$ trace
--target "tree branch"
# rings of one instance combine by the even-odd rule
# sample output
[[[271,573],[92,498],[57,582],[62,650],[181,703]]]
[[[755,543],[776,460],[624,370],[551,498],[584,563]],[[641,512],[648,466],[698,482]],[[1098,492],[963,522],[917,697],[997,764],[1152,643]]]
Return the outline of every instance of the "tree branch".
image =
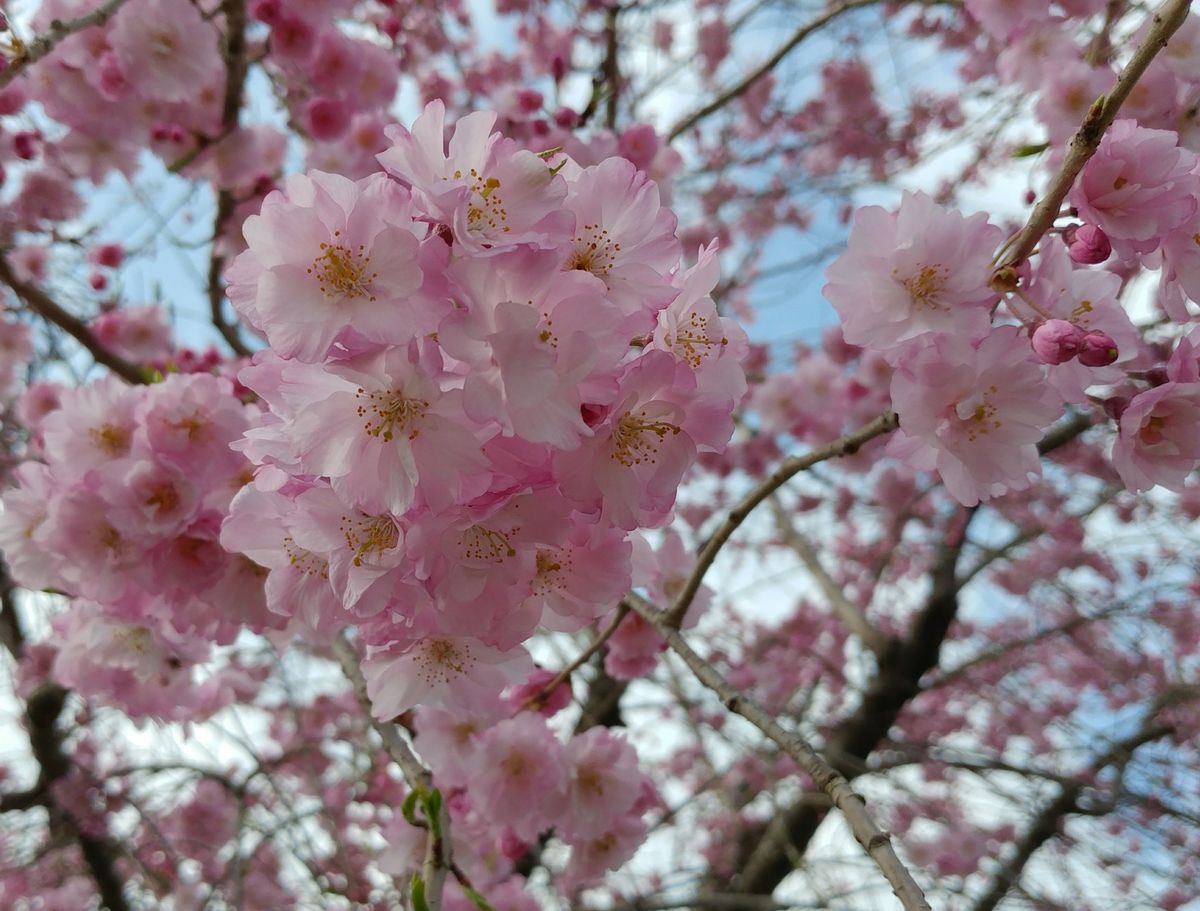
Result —
[[[3,88],[30,66],[47,56],[63,39],[75,33],[91,27],[104,25],[127,0],[109,0],[94,11],[74,19],[65,21],[57,19],[51,21],[47,33],[27,43],[21,42],[17,47],[17,55],[8,61],[8,66],[0,71],[0,89]]]
[[[222,0],[221,9],[224,17],[225,33],[223,52],[226,76],[222,113],[221,135],[228,135],[236,129],[239,121],[245,82],[249,66],[246,51],[246,15],[245,0]],[[225,266],[225,257],[218,252],[222,235],[237,206],[237,200],[230,189],[221,189],[218,193],[212,236],[213,249],[210,258],[207,279],[211,321],[233,352],[240,357],[250,356],[250,351],[241,340],[236,322],[230,323],[225,318],[223,306],[225,296],[222,276]]]
[[[886,638],[870,624],[862,610],[848,599],[842,589],[824,569],[814,548],[796,529],[776,494],[769,497],[779,531],[785,542],[797,555],[805,565],[820,587],[831,607],[849,631],[858,637],[871,652],[879,654],[886,646]]]
[[[380,721],[375,718],[357,651],[343,632],[334,639],[333,650],[344,674],[350,682],[361,707],[382,741],[387,752],[400,768],[407,783],[414,792],[429,794],[433,789],[432,776],[416,756],[393,723]],[[429,825],[422,874],[428,911],[440,911],[445,879],[453,864],[450,848],[449,816],[445,801],[441,801],[436,825]]]
[[[0,255],[0,282],[8,286],[31,310],[62,329],[74,338],[90,353],[97,363],[102,364],[129,382],[136,384],[149,383],[149,374],[139,366],[113,353],[100,343],[85,323],[55,302],[50,296],[36,286],[18,278],[5,258]]]
[[[842,0],[801,27],[769,58],[739,81],[722,92],[713,100],[675,124],[668,133],[668,142],[676,139],[683,133],[745,93],[782,62],[784,58],[810,35],[850,10],[876,4],[880,0]]]
[[[992,286],[998,290],[1009,290],[1013,285],[1012,267],[1026,259],[1053,224],[1078,175],[1097,149],[1105,132],[1114,120],[1120,108],[1150,64],[1187,17],[1191,6],[1190,0],[1165,0],[1153,14],[1151,26],[1109,94],[1098,99],[1092,106],[1081,125],[1071,140],[1061,167],[1032,213],[1026,225],[1004,247],[992,280]]]
[[[675,628],[679,627],[699,588],[705,575],[723,546],[754,509],[795,475],[823,461],[856,453],[867,441],[897,429],[898,421],[894,412],[888,411],[858,430],[805,454],[788,458],[733,508],[726,519],[703,546],[692,574],[665,615],[665,621]]]
[[[662,635],[670,647],[687,665],[699,681],[719,696],[727,709],[750,722],[792,758],[813,780],[843,814],[855,838],[878,866],[906,911],[931,911],[922,890],[896,854],[889,835],[880,830],[866,810],[864,798],[853,790],[848,781],[797,734],[785,730],[759,705],[741,694],[689,646],[667,616],[638,595],[631,593],[626,598],[627,603]]]

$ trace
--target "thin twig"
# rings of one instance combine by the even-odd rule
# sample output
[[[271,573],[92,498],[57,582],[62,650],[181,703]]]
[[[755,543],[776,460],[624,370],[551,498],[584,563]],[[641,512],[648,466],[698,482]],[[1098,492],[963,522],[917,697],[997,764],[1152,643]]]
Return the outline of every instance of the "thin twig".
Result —
[[[705,575],[723,546],[754,509],[770,495],[797,474],[829,459],[847,456],[857,452],[866,442],[897,429],[898,421],[894,412],[888,411],[858,430],[848,434],[824,446],[801,455],[788,458],[733,508],[726,519],[703,546],[692,574],[665,616],[671,626],[678,628],[699,589]]]
[[[1167,0],[1153,13],[1151,26],[1110,93],[1097,99],[1072,139],[1061,167],[1032,213],[1026,225],[1006,244],[993,276],[992,285],[998,290],[1010,290],[1015,286],[1012,267],[1026,259],[1053,224],[1078,175],[1097,149],[1105,132],[1112,123],[1120,108],[1152,61],[1187,17],[1190,9],[1190,0]]]
[[[27,42],[19,42],[15,56],[9,59],[7,67],[0,71],[0,88],[3,88],[30,66],[48,55],[62,40],[75,33],[91,27],[104,25],[127,0],[109,0],[90,13],[71,20],[51,20],[47,33]]]
[[[132,384],[143,384],[151,381],[148,373],[139,366],[115,354],[99,342],[86,324],[61,306],[37,286],[19,279],[5,258],[0,255],[0,282],[10,287],[31,310],[61,328],[79,342],[90,353],[97,363],[102,364]]]
[[[803,562],[820,587],[831,607],[849,631],[858,637],[871,652],[878,655],[887,644],[886,637],[870,624],[862,610],[847,597],[842,589],[825,570],[815,550],[808,540],[797,531],[775,492],[769,497],[779,531],[785,542]]]
[[[561,670],[536,693],[527,698],[522,704],[521,710],[539,707],[577,670],[593,657],[613,635],[630,609],[624,600],[618,606],[612,620],[577,658]]]
[[[433,788],[432,776],[412,751],[394,723],[376,720],[357,652],[343,631],[334,639],[333,650],[345,676],[350,682],[361,707],[383,742],[385,750],[397,764],[410,788],[421,793],[429,793]],[[450,850],[449,819],[446,801],[441,801],[438,815],[438,825],[429,827],[422,870],[426,901],[429,911],[440,911],[446,875],[453,863]]]
[[[226,135],[234,131],[238,126],[248,66],[245,32],[246,26],[246,13],[245,0],[223,0],[221,8],[225,21],[223,56],[226,72],[225,92],[223,101],[221,133]],[[225,296],[222,278],[225,266],[225,257],[219,252],[222,235],[239,202],[230,189],[221,189],[218,193],[212,235],[212,247],[207,279],[211,321],[233,352],[240,357],[250,356],[250,351],[241,340],[236,322],[230,323],[225,318],[223,306]]]
[[[690,647],[667,615],[636,594],[631,593],[625,597],[630,606],[662,635],[671,649],[683,660],[702,684],[719,696],[726,709],[746,719],[777,745],[805,771],[843,814],[855,838],[878,866],[906,911],[932,911],[921,889],[895,852],[889,835],[882,831],[867,812],[864,798],[800,736],[781,727],[767,711],[738,691]]]
[[[674,140],[683,133],[745,93],[782,62],[784,58],[811,34],[852,9],[876,4],[880,0],[843,0],[802,26],[770,57],[740,81],[719,94],[715,99],[681,120],[669,130],[668,141]]]

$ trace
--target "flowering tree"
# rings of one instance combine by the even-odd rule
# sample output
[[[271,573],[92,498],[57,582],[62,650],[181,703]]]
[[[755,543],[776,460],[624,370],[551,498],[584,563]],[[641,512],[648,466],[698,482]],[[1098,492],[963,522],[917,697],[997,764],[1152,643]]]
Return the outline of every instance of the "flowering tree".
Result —
[[[2,639],[10,681],[0,766],[0,905],[17,909],[535,909],[1200,908],[1200,615],[1197,610],[1200,438],[1200,21],[1181,0],[861,0],[429,3],[412,0],[50,0],[5,11],[0,89],[0,343]],[[784,351],[770,337],[820,319],[814,267],[837,320]],[[782,323],[768,301],[782,276],[790,314]]]

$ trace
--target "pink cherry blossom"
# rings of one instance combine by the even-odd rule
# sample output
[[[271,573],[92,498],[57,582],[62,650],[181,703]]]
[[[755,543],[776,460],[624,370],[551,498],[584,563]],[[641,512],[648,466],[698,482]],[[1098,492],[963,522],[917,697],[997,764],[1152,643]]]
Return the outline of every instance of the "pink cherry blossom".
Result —
[[[950,494],[967,506],[1008,491],[1025,489],[1041,470],[1035,444],[1061,411],[1060,401],[1045,384],[1041,368],[1033,361],[1028,346],[1019,338],[1015,327],[1001,327],[988,334],[973,350],[965,341],[949,336],[935,336],[918,350],[912,351],[893,376],[892,399],[902,427],[888,444],[889,452],[921,470],[937,470]]]
[[[939,207],[926,194],[906,192],[896,214],[872,205],[858,210],[846,251],[827,269],[824,293],[839,314],[845,339],[850,344],[889,349],[929,332],[953,333],[971,342],[983,336],[990,322],[988,309],[997,297],[988,287],[992,254],[1003,236],[982,212],[965,218],[960,212]]]
[[[1127,118],[1114,122],[1102,139],[1096,153],[1088,162],[1070,195],[1071,202],[1078,210],[1081,218],[1099,227],[1113,240],[1126,242],[1133,251],[1144,253],[1157,249],[1161,238],[1196,214],[1200,180],[1196,174],[1197,160],[1193,153],[1178,146],[1178,137],[1170,131],[1147,129]]]

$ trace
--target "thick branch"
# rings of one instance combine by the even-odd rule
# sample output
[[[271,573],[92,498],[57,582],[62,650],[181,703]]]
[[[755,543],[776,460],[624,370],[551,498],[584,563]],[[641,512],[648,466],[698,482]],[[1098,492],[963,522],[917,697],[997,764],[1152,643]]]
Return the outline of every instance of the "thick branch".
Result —
[[[116,355],[99,342],[84,322],[63,308],[38,287],[18,278],[5,258],[0,255],[0,282],[9,286],[31,310],[62,329],[74,338],[90,353],[97,363],[102,364],[131,383],[139,384],[149,382],[149,376],[141,367]]]
[[[848,434],[831,443],[802,455],[788,458],[733,508],[726,519],[703,546],[692,574],[665,616],[666,622],[678,628],[699,589],[705,575],[723,546],[757,506],[797,474],[827,460],[854,454],[868,441],[896,429],[898,423],[895,413],[888,411],[858,430]]]
[[[998,264],[993,281],[996,288],[1011,285],[1010,269],[1028,257],[1056,219],[1066,198],[1078,175],[1097,149],[1105,132],[1114,120],[1120,108],[1152,61],[1187,17],[1191,5],[1190,0],[1165,0],[1153,14],[1151,26],[1110,93],[1094,103],[1070,143],[1063,164],[1032,213],[1028,222],[1010,242]]]
[[[1172,726],[1155,721],[1158,706],[1133,735],[1119,741],[1091,763],[1089,773],[1062,788],[1061,793],[1036,815],[1022,838],[1018,841],[1016,853],[1005,862],[986,893],[973,905],[973,911],[993,911],[1019,880],[1024,869],[1037,851],[1057,835],[1060,822],[1064,817],[1080,811],[1078,801],[1087,786],[1086,782],[1099,772],[1114,765],[1122,776],[1136,748],[1172,733]]]
[[[0,89],[6,86],[26,69],[46,56],[64,39],[71,35],[88,28],[105,24],[127,0],[110,0],[90,13],[71,20],[52,20],[47,33],[19,46],[17,55],[8,61],[8,66],[0,71]]]
[[[700,682],[719,696],[728,710],[746,719],[782,749],[805,771],[843,814],[855,838],[875,862],[893,889],[894,893],[907,911],[931,911],[922,891],[896,854],[889,835],[880,830],[866,810],[865,800],[851,788],[849,782],[798,735],[781,727],[766,710],[742,695],[690,647],[665,614],[632,592],[626,599],[627,603],[662,634],[669,646],[687,665]]]
[[[690,128],[744,94],[782,62],[784,58],[810,35],[850,10],[876,4],[880,0],[842,0],[798,29],[773,55],[739,81],[722,92],[713,100],[674,125],[669,132],[667,141],[672,141]]]

